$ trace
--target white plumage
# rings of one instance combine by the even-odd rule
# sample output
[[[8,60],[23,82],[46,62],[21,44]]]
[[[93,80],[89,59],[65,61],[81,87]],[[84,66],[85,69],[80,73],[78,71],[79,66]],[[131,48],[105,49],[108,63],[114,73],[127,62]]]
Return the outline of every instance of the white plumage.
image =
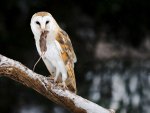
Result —
[[[68,77],[69,79],[68,85],[72,91],[76,92],[76,85],[74,73],[74,64],[76,61],[76,57],[74,52],[72,46],[71,42],[68,36],[58,25],[50,13],[46,12],[39,12],[37,13],[36,13],[32,16],[31,23],[30,23],[32,31],[34,35],[37,50],[40,56],[42,55],[42,58],[47,68],[51,74],[55,76],[54,78],[54,82],[56,82],[59,75],[61,75],[62,79],[63,86],[66,86],[66,81]],[[47,31],[46,38],[46,42],[45,44],[46,50],[43,55],[40,45],[41,34],[45,31]]]
[[[62,80],[65,81],[67,77],[67,72],[65,67],[64,62],[63,62],[60,54],[61,50],[59,43],[55,40],[50,40],[52,41],[47,41],[47,50],[42,58],[47,67],[49,71],[52,75],[55,74],[55,81],[56,81],[58,76],[60,75],[58,74],[62,74]],[[39,41],[37,41],[36,44],[37,49],[39,54],[41,55],[41,51],[39,47]]]

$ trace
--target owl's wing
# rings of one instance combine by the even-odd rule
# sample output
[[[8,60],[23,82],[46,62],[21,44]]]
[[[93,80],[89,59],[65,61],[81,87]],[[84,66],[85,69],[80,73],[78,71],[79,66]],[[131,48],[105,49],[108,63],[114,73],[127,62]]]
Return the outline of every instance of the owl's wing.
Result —
[[[74,64],[77,60],[76,55],[75,55],[71,41],[69,38],[69,37],[65,31],[61,30],[60,31],[57,36],[56,39],[59,43],[61,48],[61,54],[62,60],[63,60],[68,74],[68,78],[66,82],[67,86],[71,91],[76,92],[76,84],[74,70]]]
[[[73,48],[71,41],[68,35],[65,31],[61,30],[60,31],[57,36],[56,39],[59,43],[61,47],[62,53],[62,57],[64,61],[65,65],[69,60],[74,68],[74,63],[77,62],[77,59],[75,54]]]

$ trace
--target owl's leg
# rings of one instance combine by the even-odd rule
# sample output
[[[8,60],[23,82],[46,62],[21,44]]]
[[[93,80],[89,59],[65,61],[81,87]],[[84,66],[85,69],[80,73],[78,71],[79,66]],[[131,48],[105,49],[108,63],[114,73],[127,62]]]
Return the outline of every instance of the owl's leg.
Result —
[[[59,69],[56,69],[56,73],[54,79],[55,84],[57,80],[60,73]]]
[[[63,74],[62,75],[62,84],[64,89],[68,89],[65,82],[67,78],[67,74],[65,73]]]
[[[66,83],[65,82],[67,78],[67,73],[62,73],[62,83]]]
[[[67,89],[66,82],[65,84],[67,77],[67,71],[66,71],[64,63],[62,61],[58,61],[60,62],[57,62],[57,66],[56,72],[57,73],[58,73],[57,71],[60,71],[58,72],[60,73],[55,75],[57,76],[55,77],[56,81],[58,77],[60,75],[62,75],[61,78],[61,82],[58,83],[58,87],[59,86],[63,87],[63,89]],[[58,69],[59,69],[59,70],[58,70]]]
[[[65,82],[67,78],[67,74],[66,73],[62,73],[62,83],[59,83],[57,84],[63,88],[63,90],[68,89],[68,88]]]

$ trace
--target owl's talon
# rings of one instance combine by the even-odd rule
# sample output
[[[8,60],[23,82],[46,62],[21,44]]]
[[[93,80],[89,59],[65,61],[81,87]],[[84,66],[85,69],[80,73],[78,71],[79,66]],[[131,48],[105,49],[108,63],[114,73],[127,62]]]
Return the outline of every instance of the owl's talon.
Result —
[[[52,83],[54,83],[54,77],[52,76],[48,77],[47,76],[47,80],[51,82]]]
[[[68,87],[67,87],[65,82],[61,82],[63,83],[58,83],[58,86],[62,87],[63,90],[68,90]]]
[[[55,77],[54,79],[54,83],[56,83],[57,79]]]
[[[57,87],[58,85],[55,81],[54,83],[54,87]]]

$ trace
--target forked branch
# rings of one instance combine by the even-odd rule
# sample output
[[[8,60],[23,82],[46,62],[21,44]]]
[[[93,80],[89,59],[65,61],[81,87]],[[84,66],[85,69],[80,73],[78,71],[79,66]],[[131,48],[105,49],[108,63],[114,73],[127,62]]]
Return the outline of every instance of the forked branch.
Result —
[[[62,88],[53,84],[47,77],[35,73],[31,70],[22,64],[17,61],[10,59],[2,55],[0,55],[0,74],[1,76],[5,76],[10,78],[27,86],[35,90],[50,100],[58,104],[63,106],[67,109],[73,113],[113,113],[115,112],[111,109],[106,109],[90,101],[70,92],[71,91],[66,90],[62,90]]]

